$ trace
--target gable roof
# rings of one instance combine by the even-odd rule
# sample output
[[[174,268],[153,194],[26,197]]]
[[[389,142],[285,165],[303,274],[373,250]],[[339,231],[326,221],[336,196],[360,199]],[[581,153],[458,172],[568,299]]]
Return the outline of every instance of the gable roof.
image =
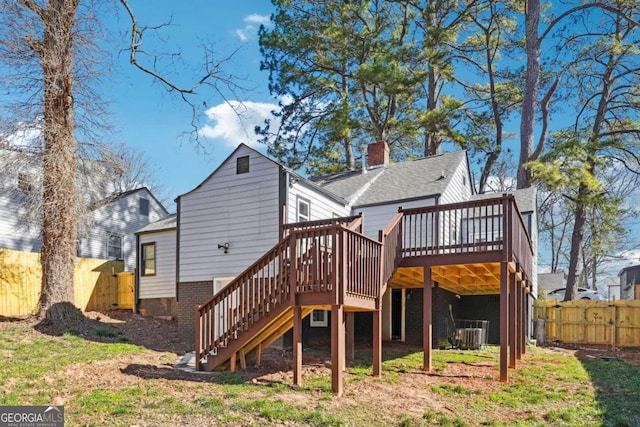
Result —
[[[451,181],[452,173],[460,163],[467,160],[466,151],[457,151],[399,163],[392,163],[385,167],[367,170],[365,174],[360,171],[347,172],[325,177],[319,177],[314,179],[321,187],[347,200],[354,206],[365,206],[383,204],[399,201],[413,200],[441,195]]]
[[[177,197],[176,201],[180,198],[194,192],[204,185],[208,181],[228,162],[235,157],[236,153],[242,148],[247,149],[251,152],[269,161],[269,162],[285,171],[292,176],[299,182],[316,191],[338,202],[346,205],[349,203],[340,196],[323,188],[313,181],[302,176],[280,163],[261,153],[255,149],[241,142],[228,157],[220,163],[220,164],[212,173],[193,189]]]
[[[251,147],[243,143],[240,143],[227,158],[224,159],[213,172],[212,172],[199,184],[191,190],[176,197],[176,201],[182,197],[192,193],[199,189],[206,183],[228,162],[236,155],[236,153],[242,149],[247,149],[269,161],[275,165],[279,167],[283,167],[282,165]]]
[[[134,189],[115,193],[108,196],[100,200],[94,202],[89,205],[89,210],[92,211],[96,210],[118,200],[125,198],[130,195],[142,191],[144,191],[161,207],[165,214],[169,213],[167,209],[164,206],[153,194],[147,187],[141,187]]]

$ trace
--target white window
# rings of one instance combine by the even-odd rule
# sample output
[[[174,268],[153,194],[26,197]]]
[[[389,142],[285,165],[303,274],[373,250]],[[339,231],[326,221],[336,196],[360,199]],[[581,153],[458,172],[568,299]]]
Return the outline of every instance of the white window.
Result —
[[[123,259],[122,244],[122,235],[110,233],[107,238],[107,256],[110,258]]]
[[[297,222],[305,222],[310,220],[310,203],[307,199],[299,198],[297,200]]]
[[[310,317],[310,327],[328,327],[328,311],[324,310],[313,310]]]

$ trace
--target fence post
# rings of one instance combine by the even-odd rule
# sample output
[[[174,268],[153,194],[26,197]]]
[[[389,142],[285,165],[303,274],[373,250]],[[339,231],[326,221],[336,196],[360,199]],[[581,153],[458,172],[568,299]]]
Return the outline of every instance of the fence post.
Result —
[[[618,321],[617,317],[618,311],[616,308],[616,300],[614,295],[612,300],[612,304],[610,304],[610,312],[611,334],[611,344],[613,350],[617,347],[617,340],[616,336],[617,332],[616,326]]]

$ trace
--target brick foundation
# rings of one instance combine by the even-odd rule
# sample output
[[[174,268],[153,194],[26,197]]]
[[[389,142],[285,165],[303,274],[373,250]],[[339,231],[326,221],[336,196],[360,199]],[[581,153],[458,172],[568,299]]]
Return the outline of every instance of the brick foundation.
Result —
[[[141,299],[138,304],[137,308],[138,312],[144,316],[169,316],[173,318],[176,318],[178,314],[178,306],[175,298],[150,298],[146,299]]]
[[[202,281],[200,282],[183,282],[178,284],[178,331],[180,339],[184,341],[190,348],[194,348],[195,330],[195,312],[196,306],[202,304],[213,296],[213,281]]]
[[[432,305],[433,309],[432,328],[433,333],[432,346],[437,349],[442,339],[446,341],[447,335],[447,323],[449,316],[449,304],[451,304],[454,317],[457,318],[459,310],[460,300],[452,293],[435,286],[432,290]],[[406,312],[405,325],[405,341],[409,344],[423,346],[423,289],[411,289],[406,291],[411,295],[407,298],[405,308]]]

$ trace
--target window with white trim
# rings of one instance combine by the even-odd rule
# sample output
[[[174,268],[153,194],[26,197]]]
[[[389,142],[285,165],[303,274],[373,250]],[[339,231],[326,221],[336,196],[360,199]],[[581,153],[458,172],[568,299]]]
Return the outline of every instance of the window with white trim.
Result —
[[[297,202],[297,222],[303,222],[310,221],[310,203],[308,200],[298,197]]]
[[[151,243],[146,243],[141,245],[141,276],[154,276],[156,273],[156,257],[155,242]]]
[[[110,258],[123,259],[123,253],[122,249],[123,237],[122,235],[113,233],[109,233],[107,237],[107,256]]]
[[[310,316],[310,327],[328,327],[328,310],[313,310]]]

